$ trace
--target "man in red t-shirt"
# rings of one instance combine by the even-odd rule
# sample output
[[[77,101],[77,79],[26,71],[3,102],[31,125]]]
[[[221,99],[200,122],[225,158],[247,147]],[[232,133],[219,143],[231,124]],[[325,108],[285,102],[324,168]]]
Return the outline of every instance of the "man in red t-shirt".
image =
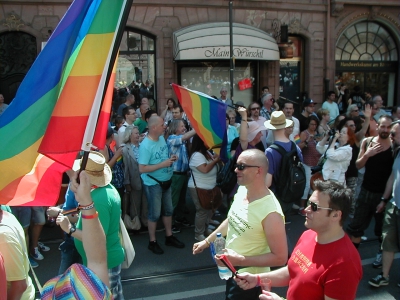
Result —
[[[339,184],[328,180],[328,181],[315,181],[316,188],[309,201],[309,206],[305,209],[306,215],[305,226],[309,229],[303,233],[293,251],[286,267],[270,272],[257,275],[245,273],[240,274],[240,278],[235,279],[239,286],[245,289],[253,288],[260,283],[260,279],[265,278],[271,279],[272,287],[289,286],[287,293],[287,300],[318,299],[355,299],[358,285],[362,277],[362,269],[360,257],[357,251],[343,229],[343,224],[350,211],[351,199],[351,191]],[[259,299],[281,299],[277,294],[270,292],[263,292]]]

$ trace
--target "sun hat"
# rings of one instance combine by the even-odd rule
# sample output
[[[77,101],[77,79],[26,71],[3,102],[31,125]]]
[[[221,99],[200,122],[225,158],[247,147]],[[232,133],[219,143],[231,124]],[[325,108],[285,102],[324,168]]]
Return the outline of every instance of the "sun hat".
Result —
[[[266,130],[268,129],[261,125],[260,126],[257,122],[253,121],[249,121],[251,122],[248,122],[248,134],[247,138],[248,142],[249,142],[253,141],[256,136],[260,131]],[[244,125],[243,123],[242,127]]]
[[[85,170],[90,179],[90,183],[95,186],[102,187],[107,185],[111,182],[112,176],[112,172],[110,168],[106,162],[104,157],[100,152],[90,151]],[[76,171],[80,169],[82,159],[78,160],[75,160],[73,170]]]
[[[265,122],[264,124],[266,128],[273,130],[283,129],[288,127],[292,125],[293,123],[293,121],[287,119],[282,111],[274,111],[271,115],[271,119]]]

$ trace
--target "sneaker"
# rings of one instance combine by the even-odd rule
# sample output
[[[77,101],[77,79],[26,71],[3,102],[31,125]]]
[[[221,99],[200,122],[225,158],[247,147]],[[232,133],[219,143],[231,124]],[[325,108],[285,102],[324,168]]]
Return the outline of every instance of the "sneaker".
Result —
[[[220,224],[220,222],[216,220],[210,220],[209,223],[210,225],[219,226]]]
[[[298,210],[298,214],[302,216],[303,217],[307,216],[306,215],[305,209],[303,208],[302,208]]]
[[[154,242],[149,242],[148,249],[152,251],[155,254],[163,254],[164,252],[160,246],[158,245],[157,241],[152,241]]]
[[[399,287],[400,287],[400,282],[396,285]]]
[[[214,231],[216,228],[214,225],[210,224],[209,224],[207,228],[210,230]]]
[[[32,268],[35,268],[39,266],[39,265],[33,258],[29,256],[28,259],[29,257],[30,266],[31,264]]]
[[[166,237],[165,241],[165,245],[168,246],[172,246],[178,248],[183,248],[185,247],[184,243],[180,242],[175,236],[171,235],[172,236]]]
[[[40,252],[38,249],[38,247],[36,247],[34,248],[34,252],[35,253],[31,254],[32,258],[34,258],[36,260],[43,260],[44,258],[44,257]]]
[[[382,268],[382,252],[380,251],[376,254],[376,258],[372,265],[374,269],[375,268]]]
[[[382,273],[378,275],[370,280],[369,281],[368,283],[372,286],[376,287],[385,286],[389,284],[389,278],[386,278],[382,276]]]
[[[206,228],[205,232],[205,236],[208,236],[213,233],[214,230],[207,228]]]
[[[172,229],[172,233],[177,234],[175,233],[180,233],[181,231],[181,230],[178,226],[174,225],[173,227],[172,225],[171,231]]]
[[[190,227],[191,225],[191,223],[185,218],[181,218],[183,219],[175,219],[175,222],[182,225],[182,226],[186,227]]]
[[[300,208],[298,205],[293,203],[292,205],[292,209],[299,210]]]
[[[50,251],[50,248],[47,246],[40,242],[38,242],[38,247],[40,250],[41,251],[45,252]]]
[[[200,241],[201,241],[205,240],[205,236],[203,235],[197,235],[199,236],[195,236],[195,240]]]

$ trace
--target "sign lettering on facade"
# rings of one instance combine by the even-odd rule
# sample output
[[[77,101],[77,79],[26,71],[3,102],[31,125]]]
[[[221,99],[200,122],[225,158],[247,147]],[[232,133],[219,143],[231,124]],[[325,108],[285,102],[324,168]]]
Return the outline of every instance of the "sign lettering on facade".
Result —
[[[263,58],[264,56],[264,50],[259,49],[255,48],[251,48],[249,49],[245,47],[243,48],[239,48],[237,47],[233,49],[234,56],[237,58]],[[230,56],[230,50],[226,50],[224,46],[224,48],[218,47],[219,48],[215,47],[214,48],[210,48],[205,50],[203,55],[207,58],[229,58]]]

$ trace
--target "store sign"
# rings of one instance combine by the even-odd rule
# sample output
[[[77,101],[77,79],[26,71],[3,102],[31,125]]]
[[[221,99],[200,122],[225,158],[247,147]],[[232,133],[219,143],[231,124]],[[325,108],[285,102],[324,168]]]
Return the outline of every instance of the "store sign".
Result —
[[[222,46],[218,47],[202,47],[189,49],[179,50],[179,59],[190,60],[198,60],[205,59],[209,60],[230,59],[230,50],[229,46]],[[234,47],[233,52],[235,59],[244,60],[276,60],[279,56],[279,52],[275,50],[265,48],[251,47]]]
[[[234,56],[238,59],[252,59],[257,58],[262,59],[264,56],[264,49],[255,48],[238,47],[234,48],[233,47],[233,52]],[[215,47],[211,48],[207,48],[204,52],[204,57],[209,58],[229,58],[230,56],[230,50],[225,48],[228,48],[226,47]]]
[[[394,69],[396,69],[398,63],[396,62],[380,61],[336,61],[336,69],[357,70],[361,70],[372,69],[376,71],[388,71]]]

